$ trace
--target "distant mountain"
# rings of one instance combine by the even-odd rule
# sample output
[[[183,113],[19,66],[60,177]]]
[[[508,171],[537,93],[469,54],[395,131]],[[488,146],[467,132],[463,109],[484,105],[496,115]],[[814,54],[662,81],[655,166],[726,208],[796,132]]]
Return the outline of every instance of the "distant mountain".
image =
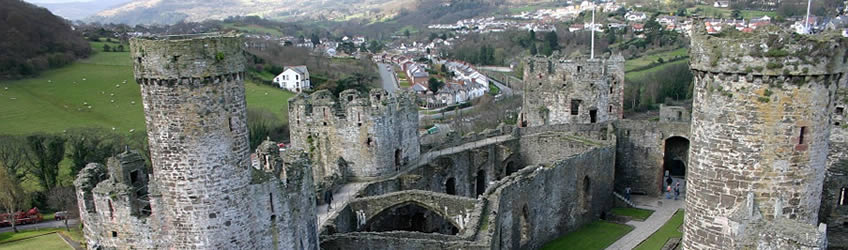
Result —
[[[79,1],[55,3],[48,3],[36,4],[46,8],[55,14],[70,20],[81,20],[104,10],[117,7],[132,1],[130,0],[93,0],[89,1]]]
[[[18,0],[4,0],[0,7],[0,33],[3,37],[0,41],[0,79],[13,79],[37,74],[41,70],[58,67],[68,64],[81,57],[87,57],[91,52],[91,48],[88,42],[78,33],[74,31],[66,20],[54,15],[46,9]]]
[[[413,11],[420,7],[429,8],[435,7],[430,5],[442,5],[449,6],[456,3],[476,2],[492,5],[505,5],[563,1],[561,0],[134,0],[130,2],[98,13],[87,20],[105,23],[146,24],[171,24],[181,21],[221,20],[231,16],[259,16],[264,18],[287,21],[296,20],[322,20],[341,21],[353,19],[380,20],[386,20],[403,12]]]

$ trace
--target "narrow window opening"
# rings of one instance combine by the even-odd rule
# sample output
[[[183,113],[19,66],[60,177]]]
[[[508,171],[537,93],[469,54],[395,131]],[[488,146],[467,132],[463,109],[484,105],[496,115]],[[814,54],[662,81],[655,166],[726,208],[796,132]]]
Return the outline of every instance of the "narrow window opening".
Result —
[[[116,231],[112,231],[111,233],[113,238],[116,238],[118,235]]]
[[[139,172],[140,171],[134,170],[130,172],[130,183],[134,185],[138,182],[138,178]]]
[[[353,101],[353,96],[348,96],[348,101],[350,101],[348,102]]]
[[[271,212],[273,213],[275,212],[274,209],[273,197],[272,193],[269,193],[269,203]]]
[[[839,115],[843,114],[844,110],[844,107],[838,107],[835,109],[835,113]]]
[[[114,219],[114,211],[113,206],[111,200],[108,200],[109,213],[110,219]]]
[[[609,111],[607,112],[612,113],[613,111],[613,106],[609,106]]]
[[[541,82],[537,83],[540,85],[538,86],[542,86],[542,83]]]
[[[839,201],[839,205],[842,206],[848,205],[848,187],[845,187],[841,189],[840,197]]]
[[[373,141],[371,137],[368,137],[366,141],[366,146],[371,146],[371,145]]]
[[[580,73],[582,70],[582,66],[577,66],[577,73]]]
[[[677,118],[678,120],[682,120],[682,113],[683,112],[679,111],[677,113]]]
[[[230,117],[229,120],[228,124],[230,132],[234,132],[235,122],[234,118]]]
[[[452,177],[447,180],[445,185],[446,191],[447,194],[452,195],[456,195],[456,188],[455,179]]]
[[[806,126],[802,127],[801,126],[799,140],[799,144],[805,144],[805,135],[807,128]]]
[[[612,94],[613,94],[614,88],[612,87],[609,88],[609,93]]]
[[[571,115],[578,115],[579,113],[579,107],[582,101],[578,99],[573,99],[571,102]]]
[[[597,110],[592,109],[594,110],[590,110],[590,123],[596,123],[597,121]]]
[[[376,98],[379,102],[381,100],[381,96],[382,95],[378,94],[377,93]]]

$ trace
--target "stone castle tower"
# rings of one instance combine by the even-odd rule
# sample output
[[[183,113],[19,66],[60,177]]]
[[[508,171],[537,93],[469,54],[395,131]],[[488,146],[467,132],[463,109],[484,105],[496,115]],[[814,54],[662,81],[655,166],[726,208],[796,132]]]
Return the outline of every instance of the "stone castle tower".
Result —
[[[684,245],[685,249],[738,249],[743,248],[776,249],[820,248],[826,245],[824,226],[816,226],[827,159],[830,130],[830,113],[838,82],[848,70],[845,39],[829,35],[798,35],[772,27],[761,28],[752,34],[736,33],[719,36],[707,35],[702,25],[693,34],[690,53],[690,66],[695,76],[691,132],[692,142],[688,166]]]
[[[104,167],[94,164],[83,170],[76,181],[83,213],[82,220],[87,229],[86,237],[90,247],[172,249],[317,249],[317,232],[310,163],[304,154],[291,151],[285,160],[279,156],[262,156],[286,163],[270,165],[262,170],[251,168],[250,162],[244,84],[244,56],[242,38],[231,35],[196,35],[130,39],[130,47],[136,81],[141,85],[152,168],[149,178],[144,168],[144,161],[135,160],[132,154],[119,156],[117,161],[110,160],[108,181]],[[137,187],[144,187],[144,192],[135,191]]]
[[[607,59],[583,59],[567,60],[556,55],[549,57],[531,57],[527,59],[524,69],[524,101],[519,119],[521,127],[561,124],[577,124],[596,123],[617,120],[623,117],[624,59],[621,55],[614,55]]]
[[[377,89],[364,93],[352,89],[341,92],[337,98],[328,90],[320,90],[310,94],[301,94],[289,100],[289,108],[290,130],[292,147],[309,152],[316,165],[313,169],[316,183],[321,183],[322,188],[340,184],[346,177],[361,178],[377,177],[396,172],[401,166],[418,158],[420,153],[418,130],[419,117],[414,94],[407,92],[398,92],[392,97],[385,90]]]

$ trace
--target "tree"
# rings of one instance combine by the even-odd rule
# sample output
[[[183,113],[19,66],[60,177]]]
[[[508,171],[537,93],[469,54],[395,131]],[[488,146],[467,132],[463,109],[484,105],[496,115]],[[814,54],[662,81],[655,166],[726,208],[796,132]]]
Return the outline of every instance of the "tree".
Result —
[[[446,64],[442,64],[440,68],[440,70],[442,73],[446,73],[448,72],[448,68],[447,68]]]
[[[534,42],[530,44],[530,54],[533,55],[537,55],[538,53],[537,46],[536,48],[536,43]]]
[[[559,46],[558,37],[555,31],[551,31],[553,32],[546,33],[545,37],[545,41],[546,41],[551,50],[559,50]]]
[[[104,44],[103,49],[104,52],[111,52],[111,46],[107,45],[109,44]]]
[[[738,9],[734,9],[731,14],[731,16],[735,19],[741,19],[743,18],[740,10]]]
[[[51,208],[62,211],[66,212],[64,218],[63,216],[65,226],[67,231],[71,231],[70,230],[68,222],[69,218],[77,218],[79,211],[76,194],[74,187],[70,186],[66,186],[62,187],[56,187],[51,190],[48,195],[48,204]]]
[[[118,45],[115,49],[116,52],[123,52],[125,48],[124,47],[121,43],[120,45]]]
[[[439,89],[443,87],[445,83],[433,77],[430,77],[428,80],[428,87],[433,93],[437,93]]]
[[[12,216],[9,219],[13,232],[18,233],[18,231],[15,223],[14,214],[29,205],[29,199],[26,193],[21,186],[19,181],[16,180],[7,174],[8,170],[4,169],[0,172],[0,205],[9,216]]]
[[[82,129],[74,129],[67,132],[67,157],[72,160],[71,169],[71,176],[76,177],[77,173],[90,163],[98,163],[105,164],[108,158],[120,152],[123,144],[121,137],[111,132],[104,129],[88,128]]]
[[[0,136],[0,167],[2,167],[6,170],[9,177],[20,183],[25,178],[26,174],[25,169],[26,165],[26,147],[24,139],[22,137],[14,136]]]
[[[320,44],[320,39],[316,33],[312,33],[311,36],[311,41],[314,46],[318,46],[316,45]]]
[[[58,165],[64,157],[66,140],[60,136],[39,134],[26,136],[26,141],[28,149],[27,159],[29,164],[29,173],[36,178],[40,185],[46,190],[50,190],[56,186],[58,171]]]
[[[410,37],[410,33],[409,29],[405,29],[404,32],[404,36],[408,38]]]
[[[372,40],[369,45],[369,48],[368,48],[372,53],[376,53],[381,50],[382,50],[383,45],[378,41],[374,40]]]
[[[280,123],[279,119],[271,112],[266,109],[256,108],[248,108],[248,119],[249,139],[251,150],[255,150],[262,142],[271,136],[272,124],[276,124]]]

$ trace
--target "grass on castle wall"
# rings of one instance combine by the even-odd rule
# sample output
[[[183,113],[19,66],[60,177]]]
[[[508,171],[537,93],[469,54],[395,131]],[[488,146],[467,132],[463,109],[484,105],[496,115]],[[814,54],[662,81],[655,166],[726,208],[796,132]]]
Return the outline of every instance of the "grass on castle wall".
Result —
[[[56,234],[50,234],[33,238],[9,243],[0,244],[0,249],[9,250],[24,250],[39,249],[46,250],[73,249],[68,245]]]
[[[545,244],[541,249],[545,250],[574,249],[583,249],[587,250],[598,249],[604,249],[634,229],[630,226],[603,221],[597,221],[586,225],[575,231],[565,235]]]
[[[683,223],[684,217],[684,210],[678,210],[663,226],[642,242],[634,250],[654,250],[661,249],[669,239],[674,238],[682,238],[683,234],[679,229],[680,229]]]
[[[131,130],[140,131],[145,128],[139,85],[135,83],[132,72],[131,60],[128,52],[105,52],[99,51],[89,58],[78,61],[68,66],[43,72],[40,76],[21,80],[0,82],[0,134],[28,134],[38,132],[59,133],[67,129],[79,127],[101,127],[109,129],[114,127],[116,131],[127,133]],[[294,94],[271,86],[245,83],[248,107],[266,109],[276,114],[282,123],[287,122],[287,100]],[[93,43],[94,47],[103,43]]]
[[[635,220],[643,221],[645,220],[652,215],[654,211],[650,210],[635,208],[614,208],[610,211],[614,214],[620,216],[626,216],[630,217]]]

